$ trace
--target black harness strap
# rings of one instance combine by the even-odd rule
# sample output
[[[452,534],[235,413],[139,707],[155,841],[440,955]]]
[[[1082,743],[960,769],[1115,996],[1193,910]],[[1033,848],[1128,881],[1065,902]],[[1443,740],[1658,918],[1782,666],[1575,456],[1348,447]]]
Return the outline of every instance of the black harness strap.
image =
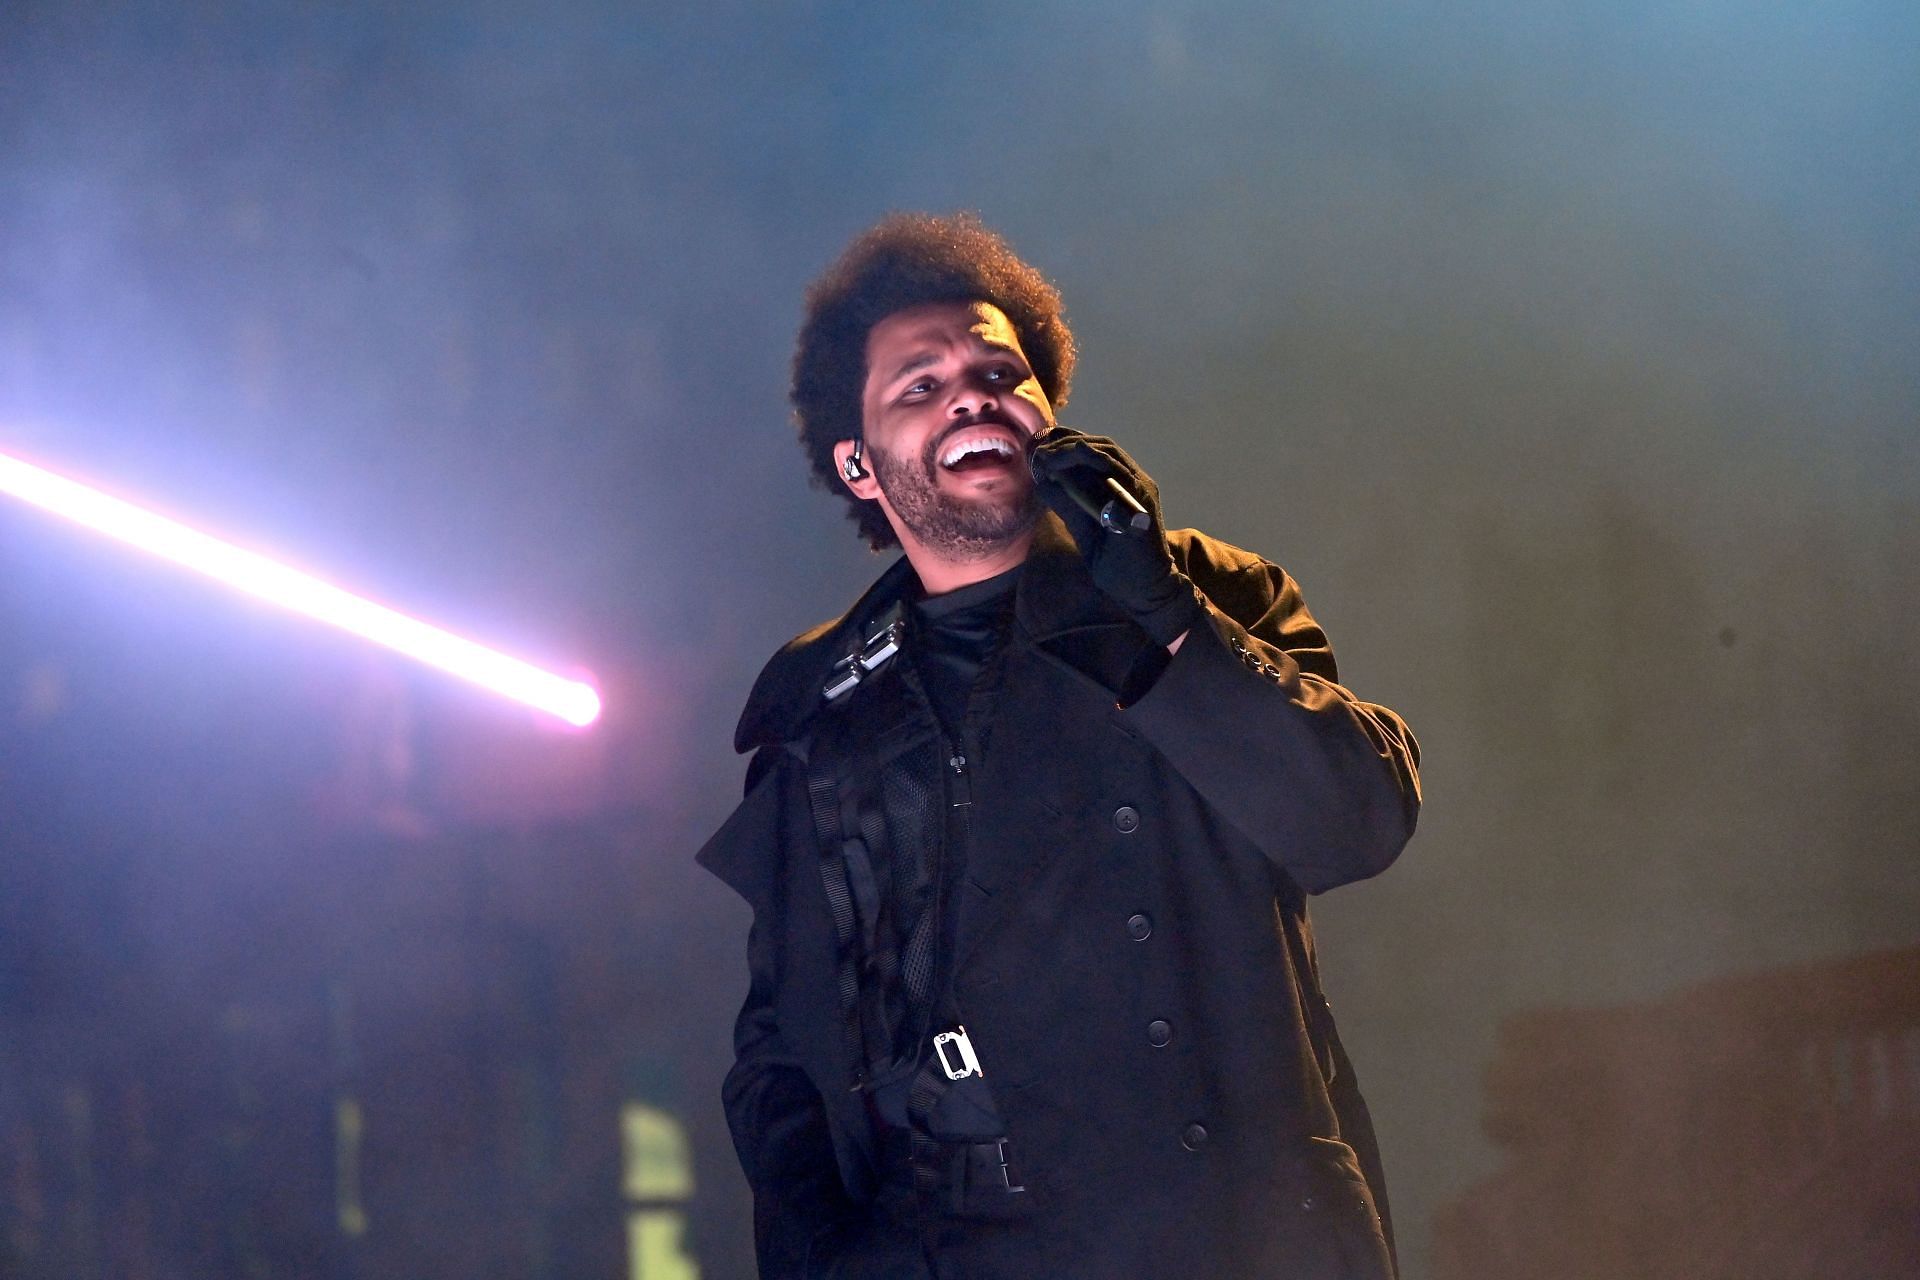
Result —
[[[857,787],[852,802],[843,791],[850,733],[844,719],[804,753],[808,801],[818,843],[820,874],[838,945],[837,983],[848,1055],[854,1066],[853,1091],[891,1087],[908,1070],[906,1152],[915,1190],[924,1204],[944,1193],[953,1212],[980,1211],[983,1191],[995,1200],[1026,1190],[1009,1164],[1009,1144],[1004,1137],[984,1142],[936,1137],[933,1113],[954,1085],[939,1055],[929,1050],[936,1024],[955,1027],[937,946],[946,905],[946,848],[967,838],[968,800],[956,798],[944,776],[922,795],[887,794],[887,805],[938,806],[941,827],[927,871],[933,899],[921,913],[903,947],[894,941],[882,918],[881,895],[870,848],[887,846],[882,815],[866,803]],[[897,620],[869,644],[875,660],[858,659],[861,672],[825,690],[826,701],[837,709],[847,707],[846,695],[899,651],[906,627]],[[889,1040],[884,991],[904,985],[907,1040],[917,1046],[914,1058],[895,1062],[896,1047]],[[899,675],[940,724],[911,663],[894,663]],[[939,759],[959,768],[965,758],[945,745],[944,735],[935,739]],[[904,867],[895,862],[890,876],[896,890]]]
[[[924,1198],[936,1193],[943,1181],[949,1180],[949,1171],[942,1167],[943,1144],[932,1138],[928,1131],[929,1115],[944,1088],[937,1065],[930,1054],[921,1065],[910,1088],[908,1102],[909,1115],[913,1122],[910,1127],[909,1161],[915,1186]]]
[[[819,842],[819,864],[825,894],[834,925],[839,955],[837,982],[847,1048],[854,1065],[854,1092],[862,1088],[867,1080],[867,1059],[860,1023],[856,936],[857,920],[846,870],[837,785],[831,765],[816,751],[808,762],[807,785],[809,803]]]

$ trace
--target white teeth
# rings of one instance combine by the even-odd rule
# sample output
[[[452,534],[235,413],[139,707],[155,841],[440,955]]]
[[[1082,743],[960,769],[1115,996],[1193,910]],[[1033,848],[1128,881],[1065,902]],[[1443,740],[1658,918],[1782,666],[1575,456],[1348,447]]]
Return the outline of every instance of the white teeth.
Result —
[[[1004,457],[1011,457],[1015,450],[1011,443],[999,435],[981,438],[963,439],[952,444],[941,456],[939,461],[942,466],[950,467],[970,453],[991,452]]]

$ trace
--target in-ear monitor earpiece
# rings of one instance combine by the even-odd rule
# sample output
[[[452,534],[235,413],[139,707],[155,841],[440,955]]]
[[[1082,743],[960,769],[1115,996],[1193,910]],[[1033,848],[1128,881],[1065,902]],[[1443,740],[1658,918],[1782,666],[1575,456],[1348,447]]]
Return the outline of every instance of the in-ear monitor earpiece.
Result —
[[[853,449],[842,465],[842,474],[847,481],[856,481],[866,478],[868,473],[862,465],[861,458],[864,443],[863,438],[856,437],[853,442]]]

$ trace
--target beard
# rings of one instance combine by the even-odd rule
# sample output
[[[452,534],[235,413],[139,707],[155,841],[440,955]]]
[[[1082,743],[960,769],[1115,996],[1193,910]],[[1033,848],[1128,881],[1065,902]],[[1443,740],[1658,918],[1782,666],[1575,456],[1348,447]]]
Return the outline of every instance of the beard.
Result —
[[[918,458],[897,456],[869,446],[869,457],[873,460],[876,480],[898,519],[921,543],[944,558],[961,561],[984,558],[1032,529],[1044,507],[1031,484],[1018,492],[964,500],[943,491],[939,485],[936,441],[930,439]]]

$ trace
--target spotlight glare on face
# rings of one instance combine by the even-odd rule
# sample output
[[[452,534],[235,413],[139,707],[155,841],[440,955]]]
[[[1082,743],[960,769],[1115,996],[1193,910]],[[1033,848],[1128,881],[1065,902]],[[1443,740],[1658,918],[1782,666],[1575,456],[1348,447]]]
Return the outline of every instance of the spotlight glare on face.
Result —
[[[1,452],[0,491],[128,544],[194,570],[254,596],[334,626],[583,728],[595,722],[603,709],[598,692],[587,683],[562,677],[355,595],[312,576]]]

